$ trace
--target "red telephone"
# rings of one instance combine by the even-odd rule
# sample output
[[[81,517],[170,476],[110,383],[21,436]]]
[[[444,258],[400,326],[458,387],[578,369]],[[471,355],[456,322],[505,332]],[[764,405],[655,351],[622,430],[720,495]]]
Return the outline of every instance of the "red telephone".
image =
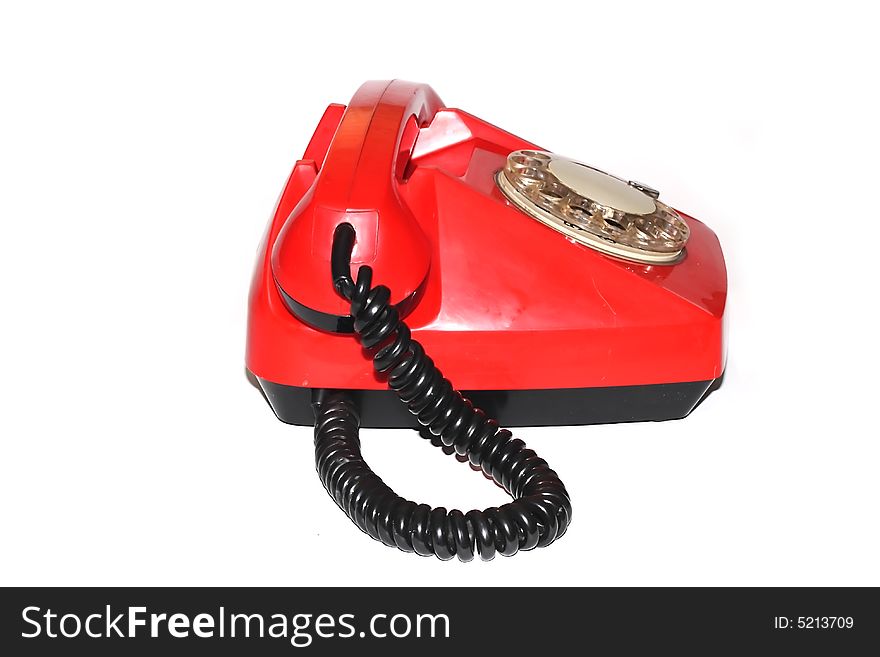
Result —
[[[459,110],[447,108],[429,86],[402,81],[364,83],[347,107],[330,104],[290,177],[263,240],[251,289],[246,364],[277,416],[286,423],[315,425],[316,463],[325,487],[354,522],[373,538],[406,551],[466,561],[546,545],[565,532],[572,515],[566,488],[547,464],[501,426],[561,425],[682,418],[720,380],[725,362],[726,269],[718,240],[706,225],[662,203],[656,190],[544,150]],[[481,467],[515,498],[509,505],[466,513],[412,503],[394,494],[362,461],[357,427],[427,427],[439,442]]]

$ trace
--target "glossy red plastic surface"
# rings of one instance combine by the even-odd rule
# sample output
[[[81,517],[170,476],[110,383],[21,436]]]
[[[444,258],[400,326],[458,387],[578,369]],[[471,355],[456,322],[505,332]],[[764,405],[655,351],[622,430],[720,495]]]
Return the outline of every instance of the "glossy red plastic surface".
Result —
[[[375,282],[389,285],[397,301],[414,292],[424,280],[423,293],[406,321],[448,378],[460,389],[489,390],[568,388],[704,381],[720,377],[725,358],[724,317],[727,284],[724,261],[717,237],[701,222],[685,215],[692,232],[683,260],[673,265],[641,265],[617,260],[572,242],[511,206],[496,188],[494,176],[511,150],[537,147],[459,110],[445,108],[430,87],[398,81],[364,84],[347,109],[332,104],[325,113],[302,160],[295,165],[261,246],[251,291],[246,365],[257,377],[292,386],[384,389],[353,337],[316,331],[292,315],[279,295],[275,282],[300,303],[320,311],[345,315],[347,306],[332,290],[329,262],[332,231],[339,222],[351,221],[359,231],[353,262],[374,266]],[[571,154],[589,160],[588,154]]]

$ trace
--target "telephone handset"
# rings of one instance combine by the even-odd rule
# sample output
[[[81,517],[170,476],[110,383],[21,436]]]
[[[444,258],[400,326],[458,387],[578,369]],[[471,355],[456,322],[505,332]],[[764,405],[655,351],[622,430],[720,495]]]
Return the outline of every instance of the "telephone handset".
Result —
[[[295,210],[296,219],[286,222],[272,252],[272,269],[279,287],[297,303],[295,313],[304,321],[324,330],[351,329],[345,305],[332,289],[315,283],[326,276],[334,230],[342,222],[352,225],[358,236],[352,255],[353,263],[372,265],[380,282],[388,284],[394,293],[393,303],[411,307],[428,273],[431,257],[431,249],[427,237],[407,205],[400,200],[399,191],[419,129],[430,122],[443,103],[428,86],[395,81],[365,83],[353,97],[335,132],[312,189]]]
[[[287,183],[264,241],[251,289],[247,367],[279,418],[289,423],[315,425],[316,467],[324,486],[343,511],[370,537],[405,551],[467,561],[548,545],[565,532],[572,518],[569,494],[550,466],[500,425],[521,426],[669,419],[686,416],[723,374],[726,274],[718,239],[701,223],[663,204],[657,191],[541,149],[461,111],[447,108],[427,85],[396,81],[365,83],[346,108],[331,104]],[[360,453],[359,426],[424,427],[445,447],[483,470],[513,497],[513,502],[481,511],[434,509],[401,498],[371,471]]]

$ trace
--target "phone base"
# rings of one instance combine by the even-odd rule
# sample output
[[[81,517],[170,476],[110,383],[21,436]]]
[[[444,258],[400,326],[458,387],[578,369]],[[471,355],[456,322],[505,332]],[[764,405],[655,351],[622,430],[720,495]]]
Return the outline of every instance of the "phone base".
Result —
[[[722,379],[715,380],[647,385],[531,390],[492,390],[462,391],[463,395],[505,427],[580,425],[680,419],[688,415],[708,393],[717,388]],[[249,378],[262,392],[278,418],[289,425],[314,426],[313,398],[317,389],[279,384],[257,377],[248,371]],[[417,421],[391,390],[353,390],[352,394],[358,405],[362,428],[420,428]]]

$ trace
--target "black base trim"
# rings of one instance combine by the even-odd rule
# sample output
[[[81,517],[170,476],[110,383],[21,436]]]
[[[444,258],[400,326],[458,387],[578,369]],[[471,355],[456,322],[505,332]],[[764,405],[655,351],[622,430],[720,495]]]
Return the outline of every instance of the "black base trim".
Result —
[[[660,421],[684,418],[697,406],[706,394],[717,387],[721,379],[707,381],[629,386],[532,390],[499,390],[462,391],[463,395],[505,427],[581,425],[644,421]],[[418,423],[393,392],[386,390],[357,390],[352,392],[360,410],[362,428],[419,428]],[[279,384],[248,374],[252,382],[260,388],[278,418],[286,423],[312,427],[315,421],[312,405],[313,389]]]

